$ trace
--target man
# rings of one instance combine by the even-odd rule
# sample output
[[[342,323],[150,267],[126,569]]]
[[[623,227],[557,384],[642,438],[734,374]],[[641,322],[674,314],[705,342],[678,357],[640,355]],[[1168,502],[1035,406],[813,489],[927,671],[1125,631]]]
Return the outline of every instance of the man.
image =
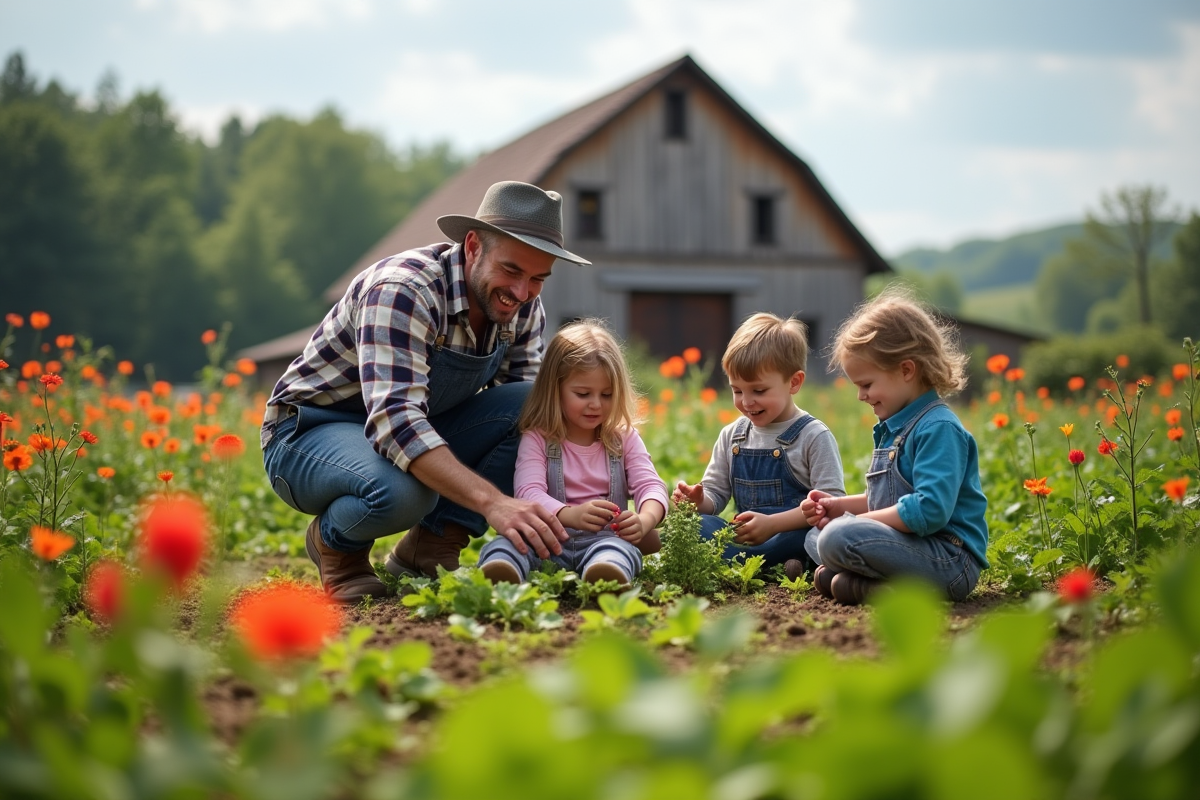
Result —
[[[461,549],[490,525],[524,552],[529,546],[541,557],[559,553],[567,535],[558,520],[537,504],[511,497],[518,435],[514,425],[542,360],[546,319],[538,294],[556,259],[590,263],[563,248],[561,196],[512,180],[489,187],[475,217],[449,214],[436,221],[451,241],[404,252],[380,261],[357,276],[277,384],[267,405],[262,432],[265,467],[275,492],[292,507],[315,516],[307,531],[306,548],[330,597],[344,604],[387,594],[368,558],[374,539],[410,529],[384,561],[392,575],[436,575],[436,567],[457,568]]]

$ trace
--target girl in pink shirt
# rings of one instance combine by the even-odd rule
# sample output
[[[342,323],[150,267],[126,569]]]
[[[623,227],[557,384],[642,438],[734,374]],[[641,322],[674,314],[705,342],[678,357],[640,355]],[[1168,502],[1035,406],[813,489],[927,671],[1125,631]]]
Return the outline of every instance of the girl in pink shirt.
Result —
[[[626,587],[642,568],[640,545],[657,540],[656,528],[668,509],[666,490],[634,425],[637,417],[636,395],[619,344],[599,320],[583,320],[567,325],[553,337],[518,424],[521,433],[514,484],[516,497],[536,501],[556,516],[571,535],[559,555],[550,559],[564,568],[578,572],[585,581],[612,580]],[[492,582],[522,583],[541,560],[532,552],[523,554],[505,537],[497,537],[482,548],[479,566]],[[636,512],[627,508],[631,494]]]

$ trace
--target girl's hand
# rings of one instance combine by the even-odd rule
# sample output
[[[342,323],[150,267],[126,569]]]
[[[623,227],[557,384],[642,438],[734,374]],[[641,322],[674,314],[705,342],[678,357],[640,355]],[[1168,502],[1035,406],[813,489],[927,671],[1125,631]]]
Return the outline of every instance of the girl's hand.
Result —
[[[680,480],[672,494],[672,501],[676,503],[686,500],[698,507],[701,505],[704,499],[703,484],[689,485]]]
[[[813,489],[800,504],[800,508],[805,517],[807,526],[821,528],[827,520],[825,507],[820,503],[820,499],[831,497],[829,493]]]
[[[646,535],[646,529],[640,516],[632,511],[624,510],[611,523],[610,528],[621,538],[635,545]]]
[[[567,506],[560,510],[557,516],[564,526],[593,533],[598,532],[610,525],[620,512],[619,508],[615,504],[602,500],[594,500],[575,506]]]
[[[734,541],[739,544],[743,544],[751,546],[757,546],[768,540],[778,532],[770,522],[770,516],[757,512],[743,512],[734,516],[735,534]]]

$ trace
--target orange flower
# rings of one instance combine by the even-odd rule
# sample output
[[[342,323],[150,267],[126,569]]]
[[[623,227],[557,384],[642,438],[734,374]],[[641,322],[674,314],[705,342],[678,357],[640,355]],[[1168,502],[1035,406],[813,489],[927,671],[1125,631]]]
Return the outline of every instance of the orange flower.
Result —
[[[1124,354],[1121,354],[1116,356],[1115,362],[1117,367],[1123,369],[1129,366],[1129,360],[1128,356]]]
[[[1167,434],[1169,440],[1177,442],[1182,440],[1185,434],[1185,430],[1181,427],[1173,427],[1168,429]]]
[[[1010,359],[1007,355],[1001,354],[997,354],[988,358],[986,362],[986,367],[988,371],[994,374],[1001,374],[1007,369],[1010,363]]]
[[[1085,602],[1093,596],[1093,590],[1095,577],[1086,567],[1078,567],[1060,578],[1057,585],[1059,595],[1062,600],[1069,603],[1078,603]]]
[[[197,424],[193,425],[194,439],[195,444],[200,445],[204,445],[221,431],[221,425],[209,425]]]
[[[1010,419],[1008,415],[1003,413],[998,413],[993,416],[992,421],[993,424],[997,429],[1006,427],[1009,425]]]
[[[726,408],[722,408],[718,410],[718,421],[723,425],[727,425],[738,419],[739,415],[736,411]]]
[[[162,434],[155,431],[146,431],[141,435],[140,439],[142,446],[148,449],[155,449],[162,443],[163,439]]]
[[[666,403],[672,402],[675,398],[675,394],[673,390],[669,388],[665,388],[660,391],[659,398],[661,402]]]
[[[1098,452],[1102,455],[1112,455],[1117,449],[1117,444],[1109,439],[1102,439],[1097,448]]]
[[[208,527],[206,514],[200,502],[185,496],[176,495],[169,498],[161,498],[152,502],[142,524],[140,541],[143,560],[148,568],[165,573],[178,589],[196,571],[204,555],[207,545]]]
[[[42,434],[35,433],[30,436],[29,445],[33,450],[39,453],[54,449],[54,440]]]
[[[40,526],[32,526],[31,531],[31,548],[35,555],[46,561],[52,561],[58,558],[75,544],[75,539],[68,535]]]
[[[92,365],[89,364],[82,367],[80,371],[80,375],[83,379],[88,380],[94,379],[98,375],[96,368]]]
[[[121,614],[125,603],[125,570],[121,565],[112,561],[106,560],[100,562],[91,570],[85,583],[83,594],[84,603],[93,616],[108,622],[114,622]]]
[[[5,369],[9,367],[9,363],[2,359],[0,359],[0,369]]]
[[[253,375],[257,370],[257,366],[256,362],[248,358],[242,358],[237,360],[235,366],[238,372],[244,375]]]
[[[29,321],[32,328],[36,330],[44,329],[50,325],[51,319],[47,313],[39,311],[35,311],[30,314]]]
[[[127,376],[132,375],[134,371],[134,366],[132,362],[127,360],[124,360],[117,363],[117,370],[119,374]]]
[[[1038,398],[1044,400],[1050,397],[1050,391],[1048,387],[1042,386],[1037,389],[1036,393]]]
[[[202,344],[209,345],[216,341],[217,337],[217,331],[210,329],[203,332],[201,336],[201,340]]]
[[[1013,368],[1005,371],[1005,379],[1010,382],[1014,382],[1022,380],[1024,378],[1025,374],[1024,370],[1020,368]]]
[[[165,440],[163,447],[165,453],[172,454],[176,453],[180,450],[181,444],[179,439],[172,437]]]
[[[688,364],[695,364],[699,362],[702,355],[700,350],[695,347],[688,347],[683,351],[682,356],[683,360]]]
[[[1074,376],[1069,379],[1067,383],[1067,388],[1071,391],[1078,391],[1084,388],[1086,384],[1085,379],[1079,376]]]
[[[37,377],[42,374],[43,370],[42,364],[37,361],[29,360],[22,365],[21,372],[22,377],[26,379],[31,379]]]
[[[42,375],[39,379],[40,382],[49,389],[52,389],[62,384],[63,380],[61,376],[56,374],[48,373]]]
[[[74,335],[62,334],[56,337],[55,343],[58,348],[64,350],[73,347],[74,343]]]
[[[153,424],[160,425],[166,425],[170,422],[171,416],[170,410],[164,407],[155,405],[147,409],[147,417]]]
[[[1001,393],[998,391],[992,390],[988,395],[987,400],[989,405],[994,405],[1000,402],[1002,398]]]
[[[159,380],[152,385],[152,393],[157,396],[163,397],[170,396],[172,388],[170,382]]]
[[[9,313],[4,317],[7,324],[14,328],[19,328],[24,326],[24,320],[21,315],[14,313]]]
[[[238,373],[232,372],[226,374],[222,380],[223,385],[231,388],[240,385],[242,381],[242,377]]]
[[[1189,378],[1191,375],[1191,370],[1188,364],[1182,363],[1178,363],[1172,366],[1172,376],[1175,381],[1182,381]]]
[[[1046,486],[1047,477],[1028,479],[1024,481],[1024,488],[1032,494],[1036,496],[1048,496],[1052,491],[1052,487]]]
[[[174,473],[171,471],[160,471],[157,475],[158,479],[166,484],[170,482],[174,478]]]
[[[1121,408],[1117,406],[1113,405],[1106,408],[1105,412],[1106,424],[1110,426],[1114,424],[1116,418],[1121,412]]]
[[[96,445],[98,442],[98,438],[94,433],[84,430],[79,433],[81,439],[89,445]]]
[[[3,455],[3,466],[10,471],[19,472],[30,468],[33,464],[33,458],[32,453],[29,448],[24,445],[19,444],[10,449],[6,449]]]
[[[1167,496],[1176,503],[1181,503],[1185,497],[1189,481],[1189,477],[1185,476],[1183,477],[1166,481],[1162,487]]]
[[[659,371],[662,376],[668,378],[678,378],[683,376],[686,370],[686,365],[683,359],[679,356],[672,356],[660,364]]]
[[[337,634],[342,624],[342,612],[316,587],[302,585],[288,581],[245,593],[236,603],[230,614],[232,626],[253,656],[265,662],[314,657],[320,652],[325,640]]]
[[[224,460],[231,460],[240,457],[245,451],[245,445],[241,437],[235,434],[225,434],[216,438],[213,443],[212,448],[214,455],[218,458]]]
[[[716,389],[710,387],[706,387],[700,391],[700,398],[703,404],[710,404],[716,400],[718,395]]]
[[[1182,417],[1181,409],[1176,408],[1168,409],[1164,415],[1164,420],[1168,426],[1173,426],[1179,425]]]
[[[98,476],[103,479],[112,479],[115,475],[115,469],[109,466],[100,466],[96,471]]]

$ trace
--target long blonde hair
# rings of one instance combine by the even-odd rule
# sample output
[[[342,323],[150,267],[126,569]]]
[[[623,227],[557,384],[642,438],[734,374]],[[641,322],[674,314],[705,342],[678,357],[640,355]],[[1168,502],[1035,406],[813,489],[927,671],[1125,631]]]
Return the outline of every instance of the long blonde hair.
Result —
[[[831,353],[830,370],[841,369],[848,357],[860,358],[885,371],[897,370],[903,361],[912,360],[917,366],[920,379],[941,396],[949,396],[962,390],[967,384],[966,367],[969,358],[960,348],[953,324],[940,320],[908,292],[902,289],[889,288],[875,298],[863,304],[839,327]]]
[[[610,415],[600,425],[600,439],[609,453],[620,455],[623,436],[638,422],[637,396],[620,345],[600,319],[585,319],[565,325],[550,341],[542,365],[518,422],[520,432],[536,430],[549,441],[562,442],[566,437],[566,424],[560,397],[561,387],[568,378],[577,373],[602,368],[612,385],[612,407]]]

